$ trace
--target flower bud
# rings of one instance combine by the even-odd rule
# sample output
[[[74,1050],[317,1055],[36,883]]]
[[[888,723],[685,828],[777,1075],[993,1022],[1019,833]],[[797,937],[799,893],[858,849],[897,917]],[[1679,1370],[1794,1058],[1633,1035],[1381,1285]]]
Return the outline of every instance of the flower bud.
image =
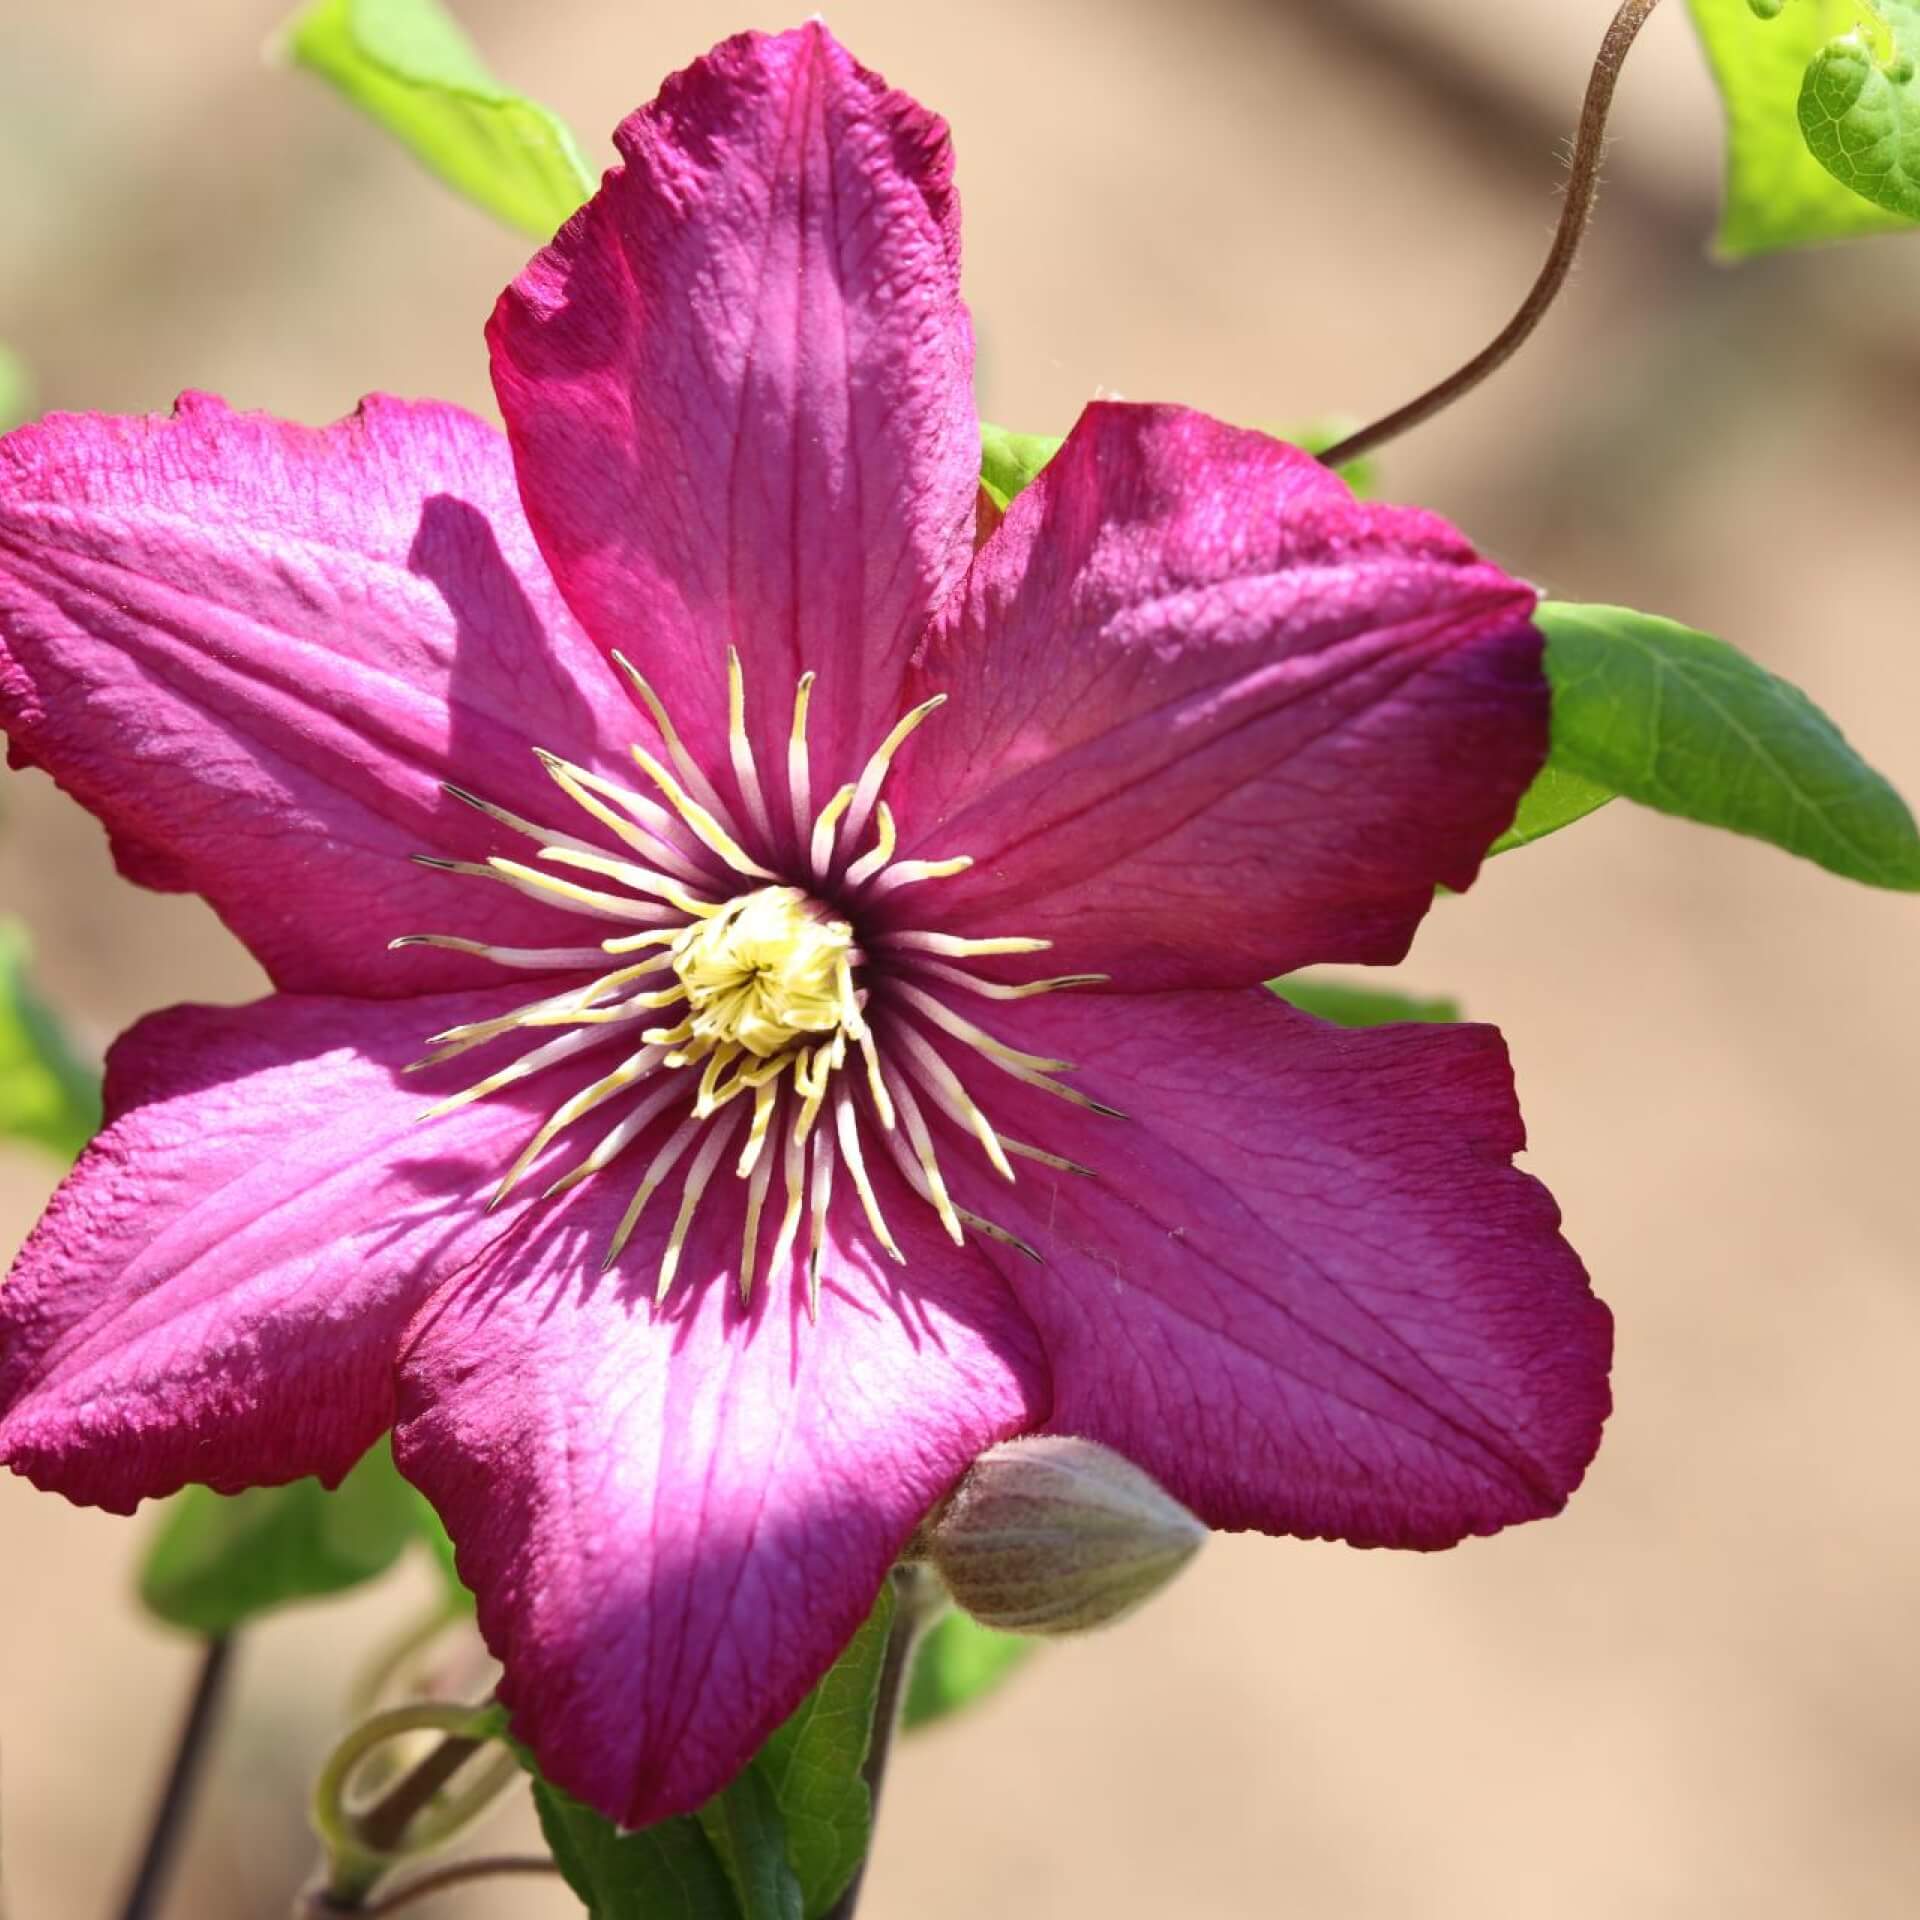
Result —
[[[1097,1442],[1074,1437],[1043,1437],[1005,1442],[984,1453],[922,1532],[924,1551],[959,1607],[986,1627],[1047,1636],[1085,1631],[1119,1619],[1164,1587],[1195,1554],[1207,1534],[1201,1522],[1132,1462]]]

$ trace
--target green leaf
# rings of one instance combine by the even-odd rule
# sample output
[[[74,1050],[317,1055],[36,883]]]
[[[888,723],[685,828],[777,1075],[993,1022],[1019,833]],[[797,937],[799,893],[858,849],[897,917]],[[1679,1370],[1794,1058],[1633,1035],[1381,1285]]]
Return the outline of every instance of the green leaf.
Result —
[[[1875,45],[1873,35],[1855,33],[1824,48],[1809,66],[1798,104],[1799,125],[1810,151],[1837,181],[1866,200],[1906,221],[1920,220],[1920,5],[1913,0],[1873,0],[1873,6],[1891,35],[1891,47]]]
[[[1553,687],[1553,765],[1660,811],[1763,839],[1847,877],[1882,887],[1920,891],[1920,842],[1911,813],[1892,787],[1860,758],[1808,697],[1725,643],[1665,619],[1618,608],[1545,603],[1536,616],[1547,637],[1547,671]]]
[[[151,1612],[169,1623],[210,1635],[228,1632],[254,1616],[291,1603],[343,1591],[374,1578],[392,1564],[414,1535],[411,1489],[399,1478],[384,1440],[365,1456],[331,1494],[314,1478],[226,1497],[192,1486],[169,1503],[140,1577],[140,1597]]]
[[[1439,1024],[1458,1022],[1462,1014],[1456,1002],[1440,999],[1418,999],[1400,994],[1355,986],[1315,974],[1293,975],[1267,982],[1269,990],[1299,1009],[1343,1027],[1364,1028],[1407,1022]]]
[[[785,1830],[772,1788],[757,1759],[743,1773],[698,1811],[696,1819],[726,1874],[743,1920],[802,1920],[803,1913],[821,1910],[804,1908],[800,1883],[788,1862]]]
[[[981,1625],[956,1609],[947,1613],[925,1636],[915,1658],[902,1721],[906,1730],[917,1730],[981,1699],[996,1688],[1038,1648],[1037,1639],[999,1632]]]
[[[32,409],[32,381],[24,363],[7,347],[0,345],[0,431],[7,431],[27,418]]]
[[[1802,99],[1835,42],[1860,24],[1861,10],[1852,0],[1796,0],[1783,10],[1775,4],[1764,13],[1750,0],[1688,0],[1723,101],[1728,132],[1725,202],[1717,249],[1728,258],[1889,230],[1908,225],[1909,220],[1861,197],[1816,158],[1802,132]],[[1824,98],[1834,77],[1831,73],[1819,89]]]
[[[443,1583],[449,1603],[461,1611],[471,1612],[475,1606],[474,1596],[459,1578],[453,1543],[437,1513],[425,1496],[414,1489],[410,1512],[415,1537],[425,1548]]]
[[[622,1833],[601,1816],[535,1775],[533,1797],[543,1833],[558,1868],[593,1920],[741,1920],[741,1910],[720,1857],[693,1815],[675,1818],[635,1833]]]
[[[23,929],[12,921],[0,921],[0,1137],[30,1141],[69,1161],[78,1155],[100,1126],[99,1076],[79,1063],[56,1022],[34,992],[27,976],[28,943]]]
[[[592,192],[595,184],[568,129],[552,112],[499,86],[454,20],[433,0],[313,0],[286,25],[284,45],[293,60],[319,74],[399,140],[445,182],[508,224],[544,241]]]
[[[810,1919],[828,1909],[843,1890],[868,1849],[871,1818],[870,1792],[863,1776],[895,1602],[891,1585],[884,1588],[872,1613],[834,1665],[765,1746],[756,1764],[763,1771],[785,1821],[789,1857]]]
[[[1064,443],[1060,437],[1022,434],[983,422],[980,429],[982,442],[982,485],[1002,511],[1028,486]],[[1354,423],[1343,419],[1331,419],[1292,429],[1263,429],[1315,455],[1338,443],[1352,431]],[[1370,497],[1376,489],[1377,467],[1365,459],[1342,466],[1338,471],[1359,497]]]
[[[1616,797],[1610,789],[1549,762],[1522,798],[1513,825],[1491,846],[1491,855],[1522,848],[1592,813]]]
[[[1064,443],[1060,437],[1021,434],[983,422],[980,429],[982,444],[982,484],[998,506],[1004,509],[1028,486]]]

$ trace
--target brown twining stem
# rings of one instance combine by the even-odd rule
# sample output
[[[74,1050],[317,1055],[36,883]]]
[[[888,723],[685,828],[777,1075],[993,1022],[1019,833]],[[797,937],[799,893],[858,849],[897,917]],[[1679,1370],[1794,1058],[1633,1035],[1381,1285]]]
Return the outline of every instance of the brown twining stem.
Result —
[[[1511,359],[1533,334],[1566,285],[1584,239],[1598,194],[1607,127],[1620,74],[1629,51],[1661,0],[1624,0],[1609,28],[1593,68],[1576,137],[1562,213],[1547,262],[1517,313],[1492,343],[1467,364],[1421,396],[1319,454],[1324,465],[1337,467],[1362,457],[1447,409],[1473,390]]]
[[[432,1802],[438,1793],[487,1743],[483,1740],[463,1735],[448,1735],[359,1818],[359,1839],[374,1853],[398,1852],[412,1820]]]
[[[555,1875],[560,1871],[553,1861],[543,1856],[487,1856],[454,1863],[416,1877],[360,1911],[364,1920],[378,1920],[454,1887],[489,1878],[522,1875]]]
[[[121,1920],[147,1920],[158,1908],[206,1755],[230,1668],[233,1642],[230,1636],[209,1637],[163,1788],[151,1819],[143,1853],[120,1909]]]

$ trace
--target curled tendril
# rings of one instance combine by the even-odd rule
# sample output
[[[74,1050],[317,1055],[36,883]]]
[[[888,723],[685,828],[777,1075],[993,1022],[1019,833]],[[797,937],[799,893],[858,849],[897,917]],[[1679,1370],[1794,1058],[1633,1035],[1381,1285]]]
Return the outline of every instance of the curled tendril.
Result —
[[[486,1755],[503,1730],[503,1717],[496,1707],[423,1702],[383,1710],[362,1720],[336,1744],[315,1781],[310,1816],[327,1855],[326,1895],[336,1907],[357,1908],[373,1885],[401,1862],[442,1847],[479,1816],[518,1775],[518,1762],[504,1746]],[[439,1732],[444,1738],[379,1798],[355,1802],[353,1782],[371,1756],[392,1741],[419,1732]]]

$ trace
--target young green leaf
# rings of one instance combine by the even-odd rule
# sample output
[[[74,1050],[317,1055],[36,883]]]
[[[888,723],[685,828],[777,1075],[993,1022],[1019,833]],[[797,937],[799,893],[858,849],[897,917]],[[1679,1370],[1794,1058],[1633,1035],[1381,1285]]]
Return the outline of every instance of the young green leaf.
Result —
[[[1366,423],[1350,416],[1336,416],[1292,427],[1264,428],[1275,436],[1318,456],[1350,436]],[[1360,499],[1371,499],[1378,495],[1380,473],[1379,462],[1367,457],[1343,464],[1334,469]]]
[[[1880,45],[1871,33],[1855,32],[1823,48],[1809,67],[1798,103],[1799,125],[1810,151],[1837,181],[1866,200],[1905,221],[1920,220],[1920,0],[1870,0],[1891,37],[1891,46]]]
[[[1802,130],[1802,103],[1814,70],[1835,43],[1860,25],[1861,13],[1854,0],[1801,0],[1763,12],[1749,0],[1688,0],[1721,96],[1727,123],[1726,201],[1716,247],[1724,256],[1735,257],[1900,228],[1910,221],[1864,198],[1815,157]]]
[[[1064,444],[1060,437],[1022,434],[983,422],[980,429],[982,442],[982,485],[1002,511],[1026,488]],[[1315,455],[1345,438],[1353,427],[1347,422],[1333,419],[1291,429],[1263,429]],[[1376,491],[1377,469],[1373,462],[1362,460],[1341,466],[1339,473],[1360,497],[1369,497]]]
[[[732,1888],[742,1920],[803,1920],[803,1914],[820,1911],[804,1906],[800,1884],[788,1860],[785,1828],[772,1790],[757,1758],[727,1787],[697,1811],[697,1819]]]
[[[149,1610],[165,1622],[212,1636],[228,1632],[255,1616],[285,1605],[346,1590],[384,1573],[413,1537],[412,1490],[399,1478],[384,1440],[363,1458],[332,1493],[312,1479],[225,1496],[192,1486],[168,1504],[140,1576],[140,1596]]]
[[[475,1605],[474,1596],[459,1578],[453,1544],[436,1511],[423,1495],[413,1490],[411,1513],[415,1537],[424,1547],[444,1586],[450,1607],[456,1611],[471,1612]]]
[[[433,0],[312,0],[284,29],[284,46],[292,59],[320,75],[400,141],[445,182],[508,224],[545,242],[593,191],[594,181],[567,126],[548,110],[499,86],[453,19]]]
[[[28,942],[18,924],[0,920],[0,1137],[30,1141],[69,1161],[78,1155],[98,1128],[101,1116],[98,1075],[80,1064],[56,1022],[32,990],[27,973]]]
[[[1610,789],[1572,773],[1549,762],[1522,798],[1513,824],[1493,845],[1489,853],[1497,854],[1521,848],[1578,821],[1616,797]]]
[[[981,426],[982,453],[981,482],[998,507],[1004,509],[1026,488],[1064,443],[1060,437],[1021,434],[983,422]]]
[[[612,1823],[535,1775],[532,1793],[543,1833],[558,1868],[593,1920],[742,1920],[741,1909],[720,1858],[695,1816],[681,1816],[634,1833],[621,1833]]]
[[[998,1632],[981,1625],[956,1609],[945,1614],[920,1643],[909,1685],[902,1725],[908,1731],[920,1729],[987,1696],[1012,1674],[1040,1644],[1035,1638]]]
[[[1301,1010],[1343,1027],[1364,1028],[1397,1023],[1452,1023],[1461,1020],[1460,1006],[1447,999],[1418,999],[1391,992],[1354,986],[1339,980],[1311,974],[1289,976],[1267,982],[1270,991]]]
[[[1661,618],[1614,607],[1545,603],[1536,616],[1547,637],[1547,671],[1553,687],[1553,765],[1658,810],[1766,840],[1847,877],[1890,889],[1920,890],[1920,839],[1907,806],[1805,695],[1723,642]]]
[[[787,1854],[800,1887],[808,1920],[826,1911],[843,1890],[868,1849],[872,1801],[862,1772],[870,1743],[882,1669],[894,1611],[894,1594],[885,1586],[872,1613],[834,1665],[766,1745],[755,1763],[771,1789],[786,1828]]]

